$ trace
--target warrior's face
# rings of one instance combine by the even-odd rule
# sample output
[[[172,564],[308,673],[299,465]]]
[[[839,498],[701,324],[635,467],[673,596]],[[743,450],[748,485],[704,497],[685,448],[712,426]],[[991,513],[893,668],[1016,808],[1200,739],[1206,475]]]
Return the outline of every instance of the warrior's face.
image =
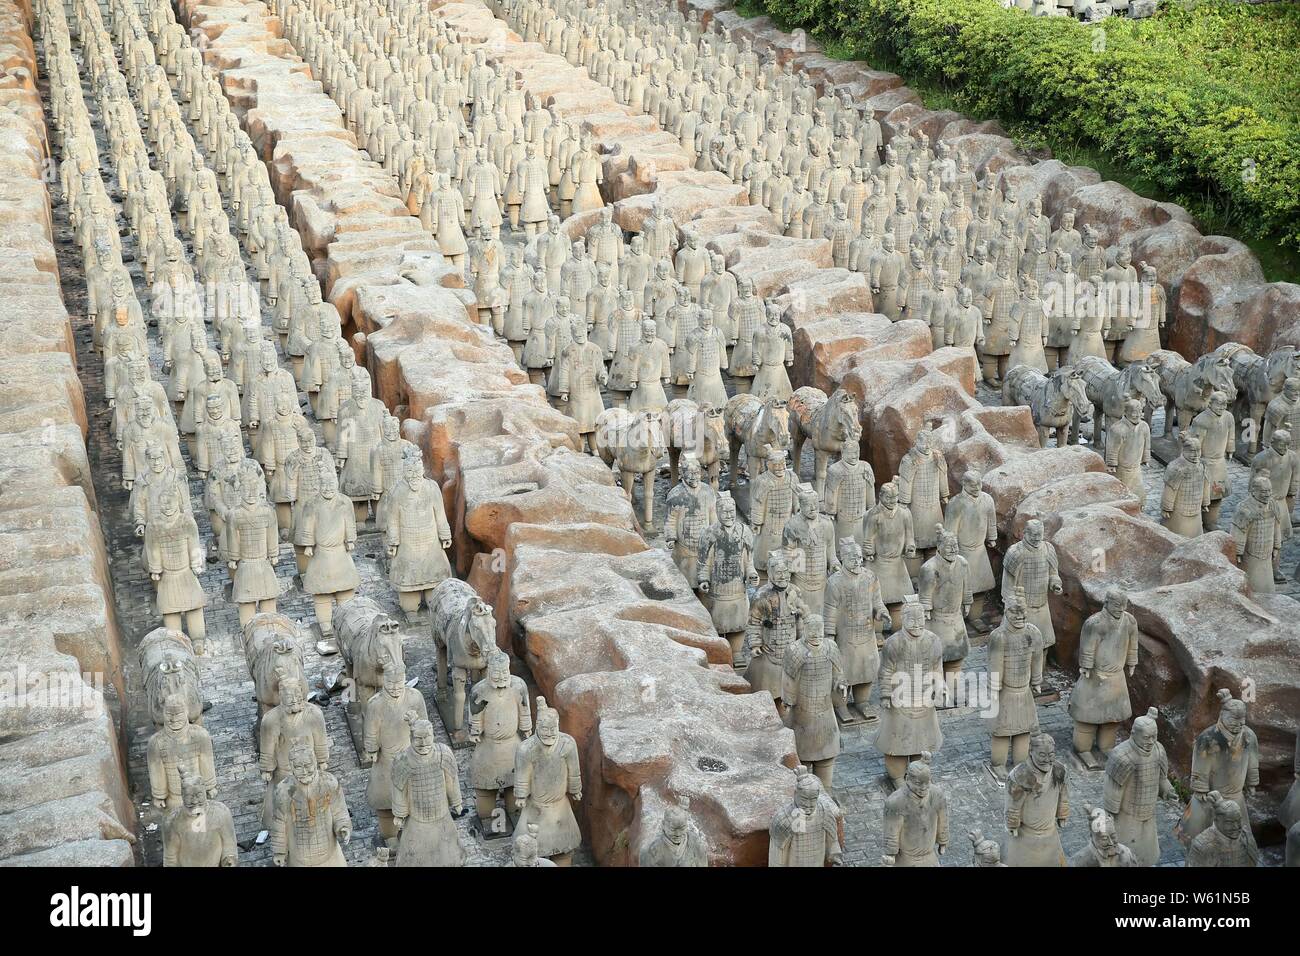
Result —
[[[1024,534],[1024,540],[1032,547],[1037,547],[1043,542],[1044,533],[1042,525],[1035,521],[1029,523],[1026,527]]]
[[[434,740],[431,726],[422,721],[419,728],[413,731],[411,745],[415,752],[423,757],[428,755],[433,751]]]
[[[931,779],[929,770],[924,765],[914,762],[908,766],[905,775],[905,782],[909,790],[916,796],[920,798],[925,798],[930,788]]]
[[[180,697],[174,696],[167,699],[164,708],[164,720],[167,727],[172,733],[177,733],[186,728],[188,724],[188,715],[186,705]]]
[[[1041,734],[1034,738],[1030,748],[1030,758],[1036,768],[1041,772],[1045,772],[1053,766],[1055,759],[1055,743],[1049,735]]]
[[[1127,596],[1122,592],[1118,590],[1111,590],[1106,596],[1104,604],[1106,609],[1113,617],[1117,619],[1121,618],[1127,608],[1128,602]]]
[[[688,823],[683,815],[670,813],[665,816],[663,830],[665,838],[674,846],[680,847],[686,842],[688,831]]]
[[[316,763],[313,756],[298,750],[290,759],[292,773],[297,782],[303,786],[308,786],[315,780],[317,773]]]
[[[729,529],[734,525],[736,517],[735,503],[729,499],[723,499],[718,502],[717,509],[717,515],[720,526],[725,529]]]
[[[385,692],[393,699],[398,699],[403,695],[405,688],[405,672],[403,668],[397,667],[389,667],[383,671],[383,684]]]

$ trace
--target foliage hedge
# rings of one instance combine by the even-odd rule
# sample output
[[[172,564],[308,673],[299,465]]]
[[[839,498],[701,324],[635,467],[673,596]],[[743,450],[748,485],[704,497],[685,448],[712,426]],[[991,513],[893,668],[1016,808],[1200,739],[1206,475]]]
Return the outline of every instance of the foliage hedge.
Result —
[[[1254,237],[1275,236],[1285,247],[1300,248],[1300,6],[1291,3],[1262,5],[1181,1],[1148,20],[1110,19],[1095,28],[1067,18],[1043,18],[1000,6],[995,0],[758,0],[755,4],[789,27],[802,26],[833,47],[870,60],[873,54],[904,74],[929,80],[951,92],[959,107],[978,116],[996,116],[1013,125],[1035,124],[1060,142],[1086,142],[1174,197],[1210,203],[1235,229]]]

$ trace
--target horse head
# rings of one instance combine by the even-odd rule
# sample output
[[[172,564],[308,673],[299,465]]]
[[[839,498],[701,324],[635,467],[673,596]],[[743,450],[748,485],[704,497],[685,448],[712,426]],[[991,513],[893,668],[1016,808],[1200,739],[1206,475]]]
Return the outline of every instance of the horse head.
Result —
[[[766,429],[770,439],[769,444],[782,448],[788,448],[791,443],[788,400],[772,396],[766,399],[759,417],[761,427]]]
[[[861,433],[860,413],[856,397],[850,392],[842,388],[837,388],[829,402],[832,414],[832,422],[836,426],[837,437],[850,437]]]
[[[1284,346],[1270,352],[1266,359],[1266,376],[1274,394],[1280,394],[1285,378],[1294,377],[1297,373],[1297,368],[1300,363],[1300,353],[1294,346]]]
[[[1086,393],[1086,383],[1083,376],[1083,369],[1077,366],[1068,366],[1063,369],[1058,369],[1058,383],[1062,395],[1082,421],[1091,421],[1093,406]]]
[[[480,656],[486,647],[492,646],[495,642],[496,624],[492,607],[482,600],[475,600],[468,608],[463,635],[465,650],[472,657]]]
[[[1199,359],[1197,364],[1200,370],[1197,380],[1201,386],[1202,394],[1207,396],[1212,391],[1221,391],[1227,396],[1229,403],[1235,400],[1237,391],[1231,361],[1225,354],[1215,357],[1212,353]]]
[[[1160,407],[1164,401],[1160,385],[1160,378],[1155,364],[1149,360],[1142,363],[1130,366],[1136,370],[1131,373],[1130,383],[1133,390],[1152,407]]]

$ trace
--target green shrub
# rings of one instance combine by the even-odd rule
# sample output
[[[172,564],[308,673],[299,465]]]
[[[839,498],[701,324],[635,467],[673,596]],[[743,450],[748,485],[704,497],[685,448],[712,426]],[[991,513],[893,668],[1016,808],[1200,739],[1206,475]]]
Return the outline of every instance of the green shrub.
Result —
[[[978,116],[997,116],[1013,128],[1038,128],[1058,142],[1085,142],[1169,195],[1212,204],[1237,231],[1254,238],[1271,235],[1290,248],[1300,248],[1300,6],[1290,4],[1191,3],[1166,7],[1149,20],[1109,19],[1099,26],[1084,25],[1069,18],[1039,18],[990,0],[755,0],[782,24],[804,27],[867,60],[888,63],[901,72],[939,86],[962,109]]]

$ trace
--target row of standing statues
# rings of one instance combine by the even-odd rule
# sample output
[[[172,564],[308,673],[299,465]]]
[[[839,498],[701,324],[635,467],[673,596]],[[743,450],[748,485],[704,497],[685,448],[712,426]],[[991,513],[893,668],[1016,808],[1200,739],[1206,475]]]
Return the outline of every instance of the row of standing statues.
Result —
[[[943,449],[923,430],[892,481],[876,488],[851,396],[791,388],[792,337],[779,312],[658,204],[630,243],[599,196],[601,165],[591,135],[542,106],[435,17],[373,3],[284,5],[290,40],[306,51],[374,159],[390,170],[447,258],[466,267],[482,316],[631,489],[637,474],[645,480],[644,521],[652,521],[653,475],[665,454],[675,466],[664,537],[756,689],[770,691],[804,762],[791,812],[773,820],[773,863],[804,863],[816,831],[834,858],[833,767],[841,723],[873,720],[894,793],[886,807],[886,863],[929,860],[948,843],[942,793],[927,768],[943,744],[936,712],[954,701],[971,625],[989,632],[990,671],[1001,675],[991,766],[1008,784],[1009,862],[1055,859],[1042,821],[1067,819],[1065,772],[1038,728],[1034,699],[1054,636],[1047,596],[1061,590],[1053,549],[1035,521],[1002,559],[1002,623],[987,628],[997,531],[993,501],[972,471],[951,496]],[[149,283],[165,382],[152,380],[144,314],[127,273],[67,37],[50,65],[65,195],[87,264],[90,306],[131,508],[165,628],[157,643],[205,653],[202,571],[208,559],[226,563],[256,683],[260,657],[298,656],[298,684],[273,667],[258,738],[276,863],[338,864],[352,827],[306,687],[293,625],[276,613],[278,545],[292,542],[302,589],[313,595],[321,650],[344,650],[333,621],[362,597],[351,552],[366,521],[385,536],[389,580],[410,619],[428,606],[455,716],[475,743],[475,809],[484,827],[504,814],[526,859],[567,862],[580,839],[570,802],[582,796],[576,749],[542,700],[534,718],[524,686],[489,642],[449,640],[473,625],[440,619],[438,594],[456,592],[445,552],[452,542],[439,488],[372,390],[251,145],[194,47],[177,40],[169,11],[116,6],[112,34],[89,6],[76,9],[101,115],[130,120],[106,125],[112,162]],[[1188,536],[1216,528],[1236,441],[1254,450],[1248,500],[1233,515],[1233,538],[1253,589],[1271,590],[1299,479],[1300,389],[1293,352],[1260,357],[1227,348],[1185,368],[1158,346],[1165,305],[1151,269],[1138,278],[1126,248],[1104,249],[1065,212],[1055,230],[1034,201],[1027,210],[922,134],[898,134],[882,149],[878,126],[845,98],[814,97],[803,83],[676,15],[615,24],[592,3],[513,3],[504,12],[542,36],[571,56],[678,136],[702,168],[727,172],[779,218],[788,236],[830,238],[838,265],[865,273],[879,313],[929,323],[936,345],[975,349],[987,380],[1052,428],[1053,392],[1066,395],[1068,440],[1089,417],[1111,470],[1143,498],[1152,408],[1167,399],[1167,430],[1178,416],[1183,453],[1168,469],[1160,511],[1170,528]],[[1140,716],[1122,745],[1117,730],[1133,716],[1123,677],[1136,667],[1136,627],[1119,591],[1085,624],[1071,709],[1080,760],[1107,770],[1107,806],[1090,818],[1095,844],[1154,863],[1153,799],[1169,795],[1153,721]],[[453,819],[462,809],[454,756],[440,743],[390,641],[363,713],[372,807],[400,862],[460,862]],[[150,741],[150,782],[160,806],[221,817],[208,743],[191,698],[157,692],[158,748]],[[1249,768],[1240,782],[1210,773],[1197,813],[1180,833],[1191,845],[1237,808],[1240,843]],[[672,809],[647,854],[699,862],[699,839],[685,810]],[[724,462],[735,492],[742,449],[748,470],[747,526],[717,481]],[[214,532],[205,552],[190,499],[182,437]],[[170,686],[195,669],[179,650],[153,669]],[[559,216],[599,211],[584,238],[568,239]],[[287,369],[261,327],[259,293],[265,294]],[[1228,748],[1258,755],[1241,713]],[[798,481],[804,440],[814,441],[814,484]],[[507,255],[500,236],[505,221],[531,241]],[[409,39],[385,52],[383,28],[399,20]],[[171,221],[173,210],[196,255],[191,268]],[[308,804],[332,809],[303,829],[299,811]],[[900,695],[899,676],[931,678]],[[245,282],[242,244],[259,282]],[[460,600],[467,617],[492,610]],[[222,283],[247,292],[211,296]]]

